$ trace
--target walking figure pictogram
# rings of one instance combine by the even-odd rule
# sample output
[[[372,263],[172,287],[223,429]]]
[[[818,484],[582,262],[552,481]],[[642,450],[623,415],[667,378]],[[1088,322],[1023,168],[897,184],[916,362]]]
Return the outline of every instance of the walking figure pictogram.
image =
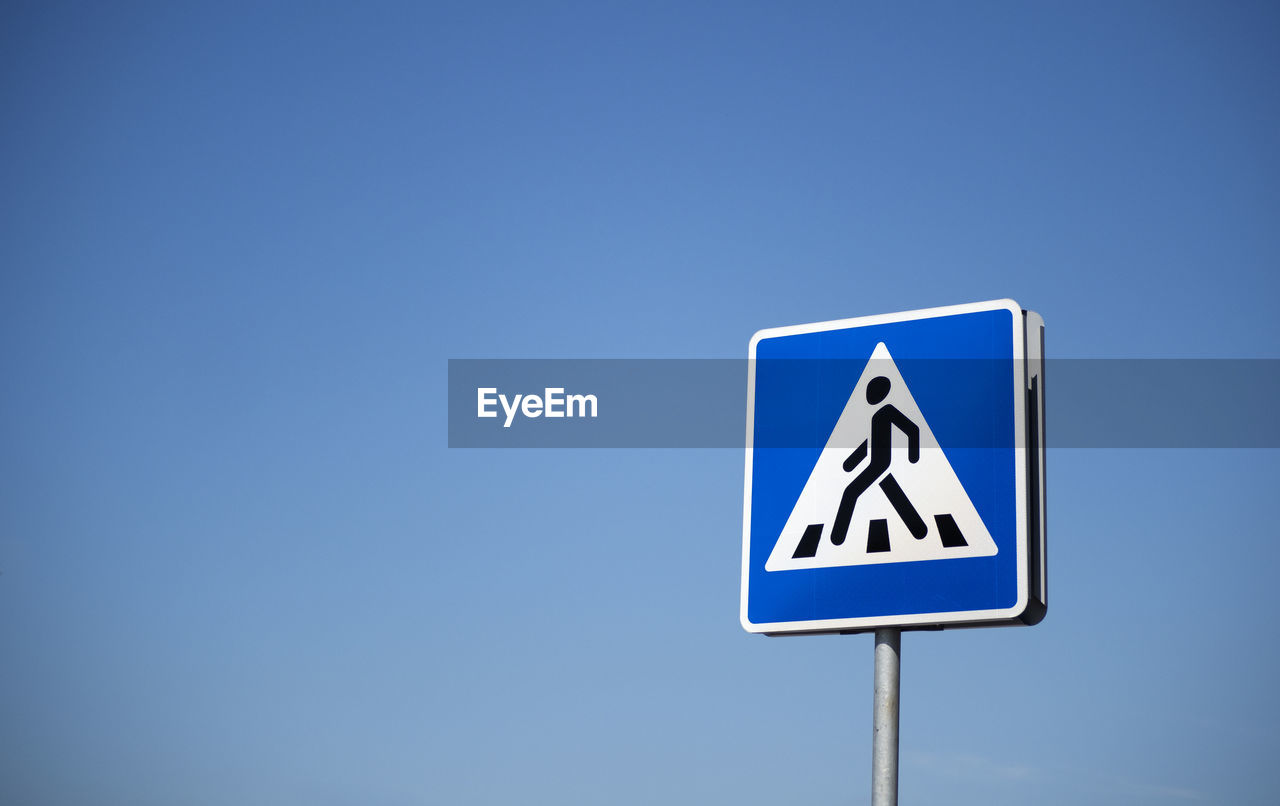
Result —
[[[879,343],[854,387],[783,526],[765,567],[767,572],[993,556],[998,549],[884,343]]]
[[[856,504],[860,496],[878,481],[881,489],[914,538],[922,540],[928,533],[928,527],[889,470],[892,444],[892,427],[897,426],[908,438],[908,461],[914,465],[920,459],[920,429],[892,404],[885,404],[875,411],[871,419],[871,434],[843,461],[844,472],[852,472],[869,456],[870,462],[847,486],[842,496],[833,525],[830,541],[837,546],[844,543]],[[870,522],[867,551],[889,551],[887,523],[881,519]],[[877,376],[868,383],[865,396],[869,404],[878,405],[886,399],[891,389],[891,382],[887,377]]]

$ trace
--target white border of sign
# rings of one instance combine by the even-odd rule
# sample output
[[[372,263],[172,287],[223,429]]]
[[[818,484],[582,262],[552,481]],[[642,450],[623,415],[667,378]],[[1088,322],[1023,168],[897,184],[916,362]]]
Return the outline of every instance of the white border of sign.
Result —
[[[1015,444],[1017,602],[1007,609],[892,615],[857,618],[763,623],[755,624],[748,620],[749,579],[755,395],[755,360],[759,341],[771,338],[1007,309],[1012,315],[1012,331],[1014,427],[1017,435],[1026,434],[1027,331],[1023,308],[1014,300],[1004,299],[903,312],[765,329],[754,334],[749,342],[740,620],[743,627],[750,633],[797,633],[865,631],[883,627],[936,626],[976,626],[995,623],[1017,623],[1029,606],[1029,550],[1028,502],[1030,495],[1043,495],[1043,471],[1039,491],[1028,490],[1026,441],[1020,437]],[[1040,530],[1043,535],[1043,510],[1041,506]]]

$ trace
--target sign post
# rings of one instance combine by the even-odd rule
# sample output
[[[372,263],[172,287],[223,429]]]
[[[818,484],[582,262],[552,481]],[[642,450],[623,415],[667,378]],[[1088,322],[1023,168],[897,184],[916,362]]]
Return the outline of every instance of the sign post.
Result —
[[[898,790],[900,671],[900,645],[901,631],[896,628],[883,628],[875,632],[872,769],[872,806],[896,806]]]
[[[1039,623],[1047,610],[1044,447],[1043,318],[1008,299],[980,303],[761,330],[750,341],[740,617],[746,631],[767,634],[876,632],[873,746],[873,805],[890,806],[897,801],[900,631]]]

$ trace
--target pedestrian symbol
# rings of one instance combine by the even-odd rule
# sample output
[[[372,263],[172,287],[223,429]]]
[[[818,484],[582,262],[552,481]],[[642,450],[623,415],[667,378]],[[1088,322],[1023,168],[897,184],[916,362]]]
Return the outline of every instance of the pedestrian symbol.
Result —
[[[765,565],[766,572],[991,556],[998,554],[997,546],[955,473],[903,379],[884,342],[878,343],[833,429]]]

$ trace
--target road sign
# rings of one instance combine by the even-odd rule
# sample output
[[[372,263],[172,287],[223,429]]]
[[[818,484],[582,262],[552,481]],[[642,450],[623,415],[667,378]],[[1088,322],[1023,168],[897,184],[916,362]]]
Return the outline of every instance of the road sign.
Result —
[[[1037,623],[1046,612],[1044,496],[1043,319],[1009,299],[917,311],[762,330],[750,342],[741,604],[741,622],[748,631],[772,634],[806,632],[861,632],[883,627],[919,628]]]

